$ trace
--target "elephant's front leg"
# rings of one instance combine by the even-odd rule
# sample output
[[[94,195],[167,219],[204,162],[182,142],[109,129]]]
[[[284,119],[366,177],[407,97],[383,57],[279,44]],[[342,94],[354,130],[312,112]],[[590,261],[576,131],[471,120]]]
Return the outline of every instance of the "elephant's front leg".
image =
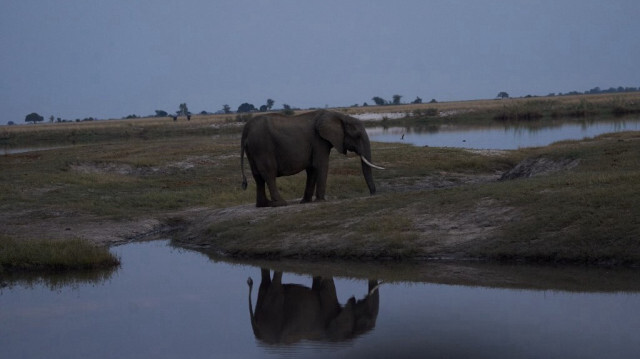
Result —
[[[316,179],[316,201],[324,201],[325,199],[326,185],[328,173],[328,164],[320,167],[315,171],[317,172]]]
[[[317,181],[316,182],[317,171],[316,171],[312,168],[308,168],[306,171],[307,175],[306,184],[304,194],[301,203],[307,203],[312,201],[313,196]]]

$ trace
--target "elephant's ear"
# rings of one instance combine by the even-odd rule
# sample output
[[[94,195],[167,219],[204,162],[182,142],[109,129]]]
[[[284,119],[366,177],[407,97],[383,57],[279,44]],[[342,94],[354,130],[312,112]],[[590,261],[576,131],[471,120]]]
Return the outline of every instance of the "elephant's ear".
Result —
[[[344,146],[344,130],[342,121],[340,118],[328,113],[324,113],[316,119],[316,129],[321,137],[328,141],[335,147],[337,151],[341,153],[346,154],[346,150]]]

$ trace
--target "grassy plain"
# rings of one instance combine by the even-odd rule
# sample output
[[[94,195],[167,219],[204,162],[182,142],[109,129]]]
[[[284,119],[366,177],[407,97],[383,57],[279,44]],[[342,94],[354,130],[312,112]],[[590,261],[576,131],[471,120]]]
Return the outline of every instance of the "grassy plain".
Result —
[[[231,256],[280,258],[411,259],[461,259],[640,264],[640,133],[619,133],[582,141],[567,141],[549,147],[499,152],[473,152],[460,149],[428,148],[397,144],[373,143],[373,160],[388,170],[374,172],[379,194],[369,197],[357,159],[332,153],[327,202],[302,205],[296,203],[304,188],[304,174],[277,179],[282,194],[292,205],[273,209],[254,209],[255,188],[251,180],[247,192],[240,189],[239,140],[241,125],[233,116],[193,116],[191,121],[155,118],[3,127],[0,131],[0,144],[7,148],[41,146],[62,146],[52,150],[0,155],[0,242],[26,243],[41,239],[58,242],[81,238],[102,246],[174,230],[170,234],[178,245],[210,249]],[[640,95],[619,95],[473,101],[416,105],[348,108],[346,112],[423,112],[436,105],[439,116],[427,115],[401,120],[413,125],[475,122],[494,123],[506,120],[495,117],[507,106],[535,107],[546,101],[558,101],[555,107],[587,106],[600,114],[613,115],[611,104],[622,103],[633,109]],[[544,159],[553,163],[576,163],[574,167],[536,177],[498,181],[499,176],[526,159]],[[552,121],[554,114],[548,111],[540,118],[526,121]]]

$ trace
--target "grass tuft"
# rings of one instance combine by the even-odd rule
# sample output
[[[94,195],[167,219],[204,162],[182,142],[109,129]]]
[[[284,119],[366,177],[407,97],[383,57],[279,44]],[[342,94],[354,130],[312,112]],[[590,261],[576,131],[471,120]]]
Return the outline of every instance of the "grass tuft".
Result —
[[[60,241],[44,240],[18,240],[10,238],[0,238],[0,272],[29,271],[66,271],[100,269],[118,266],[121,262],[106,248],[98,247],[84,240],[77,239]]]

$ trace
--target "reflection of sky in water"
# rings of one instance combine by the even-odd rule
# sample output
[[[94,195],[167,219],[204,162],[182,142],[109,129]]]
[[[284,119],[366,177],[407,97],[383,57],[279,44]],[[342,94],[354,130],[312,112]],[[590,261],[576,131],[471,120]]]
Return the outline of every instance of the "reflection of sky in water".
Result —
[[[525,147],[545,146],[558,141],[569,140],[578,140],[597,136],[606,133],[625,131],[640,131],[640,119],[633,120],[580,123],[568,123],[557,126],[532,128],[524,127],[495,127],[467,129],[463,128],[459,129],[452,127],[431,132],[420,132],[409,129],[394,127],[386,129],[376,128],[369,131],[371,141],[386,142],[401,142],[413,144],[418,146],[447,147],[456,147],[480,149],[514,149]]]
[[[634,358],[640,350],[637,330],[640,326],[640,316],[636,315],[640,302],[637,281],[621,287],[630,289],[617,292],[568,292],[560,290],[518,290],[458,285],[385,283],[380,286],[379,312],[374,330],[351,341],[334,343],[302,342],[290,347],[262,345],[254,336],[249,315],[247,277],[252,276],[255,282],[252,301],[255,307],[260,283],[260,270],[254,267],[214,262],[196,252],[172,249],[163,241],[130,244],[111,249],[122,259],[122,267],[105,282],[64,286],[51,290],[38,284],[0,288],[0,358],[267,358],[284,356],[306,358],[480,357],[573,358]],[[572,287],[605,276],[609,282],[619,284],[638,277],[626,271],[620,272],[596,268],[564,268],[581,274],[571,278]],[[352,295],[361,300],[366,290],[366,281],[334,278],[339,301],[344,304]],[[284,273],[283,282],[311,286],[311,276]],[[530,272],[548,278],[549,271],[540,266]],[[567,272],[559,271],[552,282],[561,282]]]

